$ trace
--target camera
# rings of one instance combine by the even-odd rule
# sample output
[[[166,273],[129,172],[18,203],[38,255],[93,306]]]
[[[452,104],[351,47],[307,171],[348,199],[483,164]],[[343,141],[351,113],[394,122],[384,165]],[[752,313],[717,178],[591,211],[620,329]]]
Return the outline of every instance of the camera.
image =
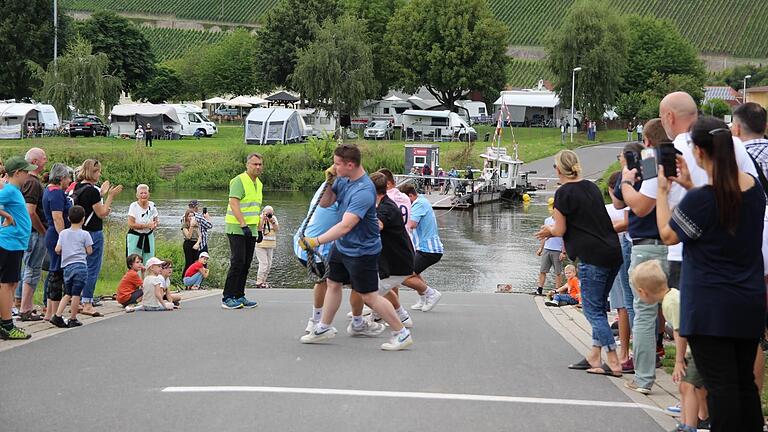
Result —
[[[207,207],[203,207],[202,212],[203,214],[207,214],[208,210]]]

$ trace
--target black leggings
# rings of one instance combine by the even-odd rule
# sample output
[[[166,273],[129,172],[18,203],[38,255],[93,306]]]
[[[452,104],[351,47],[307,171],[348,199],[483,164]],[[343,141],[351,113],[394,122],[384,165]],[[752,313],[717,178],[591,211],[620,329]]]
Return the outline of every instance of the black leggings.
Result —
[[[183,270],[182,275],[186,274],[186,270],[198,259],[200,251],[194,249],[193,247],[197,241],[185,239],[183,243],[183,248],[185,259],[184,269]]]
[[[707,399],[711,421],[711,432],[760,432],[764,429],[760,396],[755,381],[753,369],[757,351],[758,339],[733,338],[693,335],[688,338],[697,368],[704,381],[708,394]]]
[[[241,235],[227,234],[230,248],[230,267],[228,271],[223,292],[223,300],[230,298],[242,298],[245,294],[245,287],[249,270],[251,266],[255,250],[256,242],[256,237],[252,236],[248,237]]]

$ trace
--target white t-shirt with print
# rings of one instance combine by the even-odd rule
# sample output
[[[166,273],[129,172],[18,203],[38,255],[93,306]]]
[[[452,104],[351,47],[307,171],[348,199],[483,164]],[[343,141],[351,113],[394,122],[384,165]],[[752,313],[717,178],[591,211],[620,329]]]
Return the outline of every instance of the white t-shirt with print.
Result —
[[[145,209],[140,206],[137,201],[135,201],[129,205],[128,215],[133,216],[137,224],[148,224],[158,217],[158,212],[153,201],[148,201],[148,207]],[[142,229],[134,229],[134,231],[141,233],[148,233],[152,230],[148,228]]]

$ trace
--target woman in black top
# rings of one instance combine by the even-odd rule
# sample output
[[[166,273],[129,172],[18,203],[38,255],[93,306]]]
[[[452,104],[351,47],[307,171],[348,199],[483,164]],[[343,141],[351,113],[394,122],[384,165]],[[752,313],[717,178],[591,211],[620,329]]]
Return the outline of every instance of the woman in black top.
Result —
[[[738,170],[731,133],[725,123],[713,117],[703,117],[692,126],[693,153],[697,163],[709,174],[710,184],[694,189],[684,158],[678,156],[679,176],[671,179],[690,190],[672,212],[666,200],[671,183],[660,175],[658,183],[657,222],[662,240],[667,244],[683,243],[684,249],[680,285],[681,307],[680,335],[688,338],[697,368],[707,388],[712,431],[762,431],[763,420],[760,400],[753,373],[753,366],[759,339],[765,330],[766,296],[761,249],[763,222],[766,200],[759,183],[754,177]]]
[[[538,239],[562,236],[570,259],[579,261],[578,270],[584,314],[592,328],[592,348],[585,359],[568,367],[575,369],[586,369],[588,373],[621,376],[622,369],[616,353],[616,344],[607,319],[607,299],[615,277],[622,263],[621,249],[611,221],[605,207],[602,195],[596,185],[590,181],[582,179],[580,175],[581,169],[578,157],[573,151],[563,150],[556,155],[554,167],[562,185],[555,193],[553,217],[556,223],[552,226],[544,225],[536,235]],[[601,362],[601,348],[606,348],[606,363]]]

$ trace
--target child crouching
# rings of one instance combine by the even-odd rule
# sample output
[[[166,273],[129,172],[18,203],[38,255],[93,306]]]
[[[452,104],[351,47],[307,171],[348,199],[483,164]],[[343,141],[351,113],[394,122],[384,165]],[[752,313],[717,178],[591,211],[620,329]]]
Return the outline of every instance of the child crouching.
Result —
[[[143,262],[141,256],[137,254],[131,254],[126,259],[128,270],[122,278],[118,285],[116,299],[123,307],[139,304],[141,301],[143,293],[143,281],[139,273],[144,270]]]
[[[667,278],[658,260],[651,260],[639,264],[633,271],[630,277],[640,299],[648,305],[652,305],[661,302],[663,317],[672,325],[676,348],[676,356],[673,374],[673,381],[679,384],[679,390],[681,394],[681,412],[680,423],[675,431],[684,432],[696,432],[700,422],[708,420],[708,412],[706,402],[706,391],[703,387],[704,383],[696,368],[692,354],[688,348],[687,339],[679,335],[680,321],[680,294],[678,290],[668,286]]]

